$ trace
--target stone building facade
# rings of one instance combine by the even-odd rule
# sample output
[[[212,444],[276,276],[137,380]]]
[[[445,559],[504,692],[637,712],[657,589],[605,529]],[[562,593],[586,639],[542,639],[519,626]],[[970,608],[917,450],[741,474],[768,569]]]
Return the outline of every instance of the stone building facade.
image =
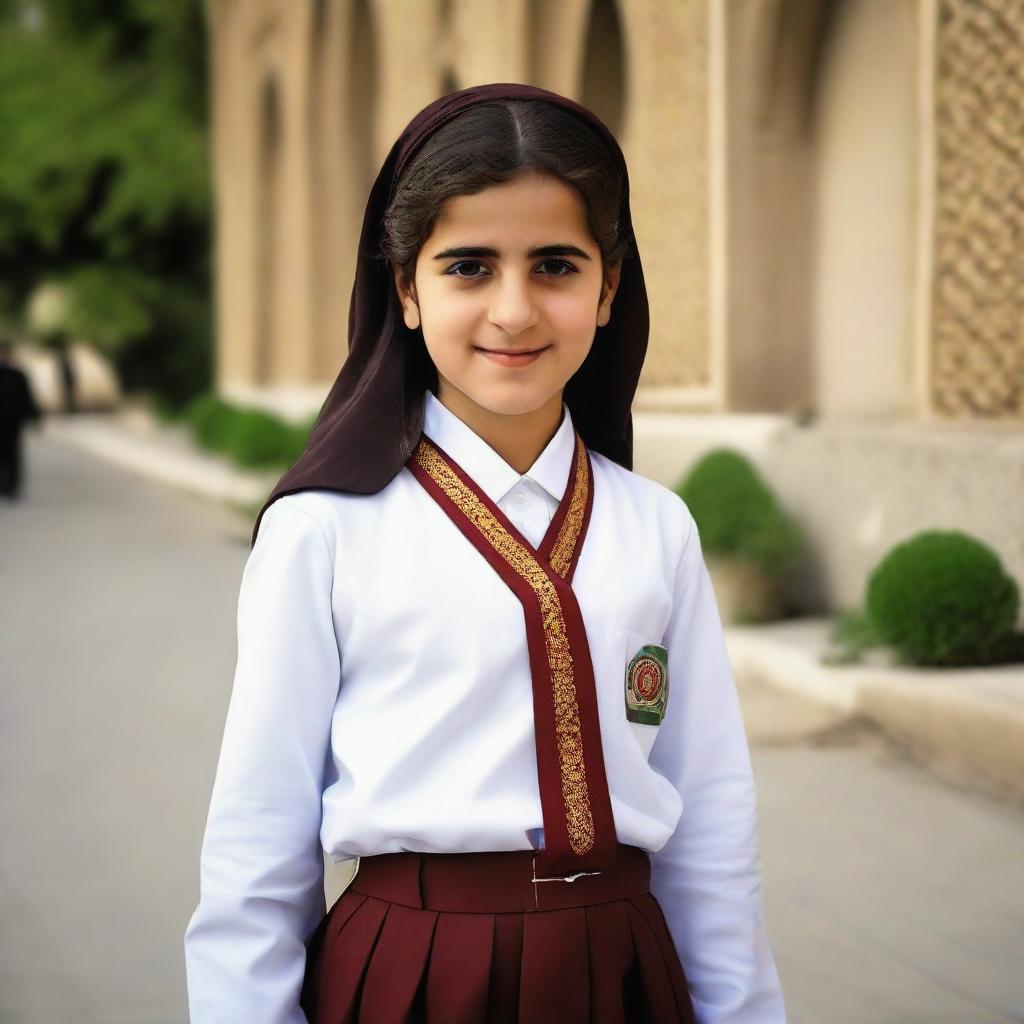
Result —
[[[527,81],[573,96],[599,113],[621,140],[630,168],[635,223],[653,309],[650,346],[636,406],[637,469],[671,485],[702,450],[725,443],[754,457],[809,533],[817,557],[799,587],[807,607],[856,605],[869,568],[891,543],[925,526],[967,529],[994,545],[1018,579],[1024,574],[1024,11],[1012,0],[481,0],[208,0],[213,50],[218,302],[218,387],[227,397],[293,414],[315,411],[344,359],[355,242],[369,184],[394,137],[417,110],[443,92],[487,81]]]

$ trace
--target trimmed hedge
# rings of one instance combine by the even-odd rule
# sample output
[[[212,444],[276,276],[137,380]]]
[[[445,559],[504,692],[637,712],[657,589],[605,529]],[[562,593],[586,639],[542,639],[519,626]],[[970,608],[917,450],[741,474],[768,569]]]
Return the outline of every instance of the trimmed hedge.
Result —
[[[984,543],[960,531],[927,530],[893,547],[871,573],[866,589],[865,614],[881,640],[893,647],[902,662],[926,666],[958,666],[991,664],[1013,659],[1020,643],[1013,633],[1020,601],[1019,585],[1004,569],[998,555]]]
[[[778,573],[789,567],[803,549],[803,536],[798,526],[784,511],[771,490],[745,455],[732,449],[721,448],[705,453],[676,487],[676,491],[688,506],[699,528],[703,551],[708,554],[745,560],[770,573]]]
[[[190,428],[197,443],[208,449],[225,455],[245,468],[266,468],[288,466],[295,462],[305,447],[315,417],[302,424],[293,424],[262,410],[235,406],[212,394],[205,394],[195,399],[184,409],[183,418]]]

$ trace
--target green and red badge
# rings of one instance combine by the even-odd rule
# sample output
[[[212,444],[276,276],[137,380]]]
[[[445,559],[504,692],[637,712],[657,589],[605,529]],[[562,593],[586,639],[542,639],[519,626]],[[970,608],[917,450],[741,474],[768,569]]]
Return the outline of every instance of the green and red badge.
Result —
[[[626,670],[625,697],[627,719],[631,722],[660,726],[665,714],[668,694],[668,676],[667,649],[659,645],[648,644],[641,647],[629,662]]]

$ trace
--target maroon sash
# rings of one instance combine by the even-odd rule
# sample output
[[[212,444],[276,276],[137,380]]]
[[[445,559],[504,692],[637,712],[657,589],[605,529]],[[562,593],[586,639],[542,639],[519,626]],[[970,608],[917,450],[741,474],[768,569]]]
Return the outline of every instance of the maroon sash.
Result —
[[[424,434],[408,463],[411,472],[517,596],[523,607],[532,680],[538,774],[546,848],[537,854],[537,876],[559,876],[608,868],[616,858],[617,842],[603,757],[593,668],[583,620],[571,583],[587,529],[593,502],[593,478],[590,457],[580,435],[576,431],[573,467],[569,483],[541,544],[536,550],[465,472]]]

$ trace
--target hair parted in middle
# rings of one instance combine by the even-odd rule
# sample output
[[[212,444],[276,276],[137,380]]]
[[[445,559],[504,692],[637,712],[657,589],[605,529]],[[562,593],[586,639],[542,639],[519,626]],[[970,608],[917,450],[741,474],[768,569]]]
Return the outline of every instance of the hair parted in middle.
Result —
[[[624,180],[616,156],[592,129],[573,113],[541,100],[507,99],[479,103],[468,108],[441,126],[413,157],[398,180],[384,216],[379,257],[390,263],[406,288],[411,284],[419,251],[430,235],[445,202],[456,196],[475,194],[529,170],[556,176],[575,190],[582,200],[588,228],[601,253],[602,269],[617,265],[632,252],[633,240],[622,233],[620,217]],[[437,391],[437,372],[417,331],[411,346],[408,388],[413,394],[426,387]],[[389,315],[399,322],[401,317],[398,296],[391,295]]]
[[[430,234],[445,201],[455,196],[475,194],[490,186],[509,181],[524,171],[533,170],[556,176],[575,189],[583,201],[588,227],[600,250],[604,269],[618,264],[631,251],[633,239],[622,237],[619,215],[624,184],[618,162],[603,140],[576,116],[552,104],[534,100],[496,100],[473,105],[451,119],[426,141],[399,179],[384,218],[381,251],[406,283],[412,278],[418,252]]]

